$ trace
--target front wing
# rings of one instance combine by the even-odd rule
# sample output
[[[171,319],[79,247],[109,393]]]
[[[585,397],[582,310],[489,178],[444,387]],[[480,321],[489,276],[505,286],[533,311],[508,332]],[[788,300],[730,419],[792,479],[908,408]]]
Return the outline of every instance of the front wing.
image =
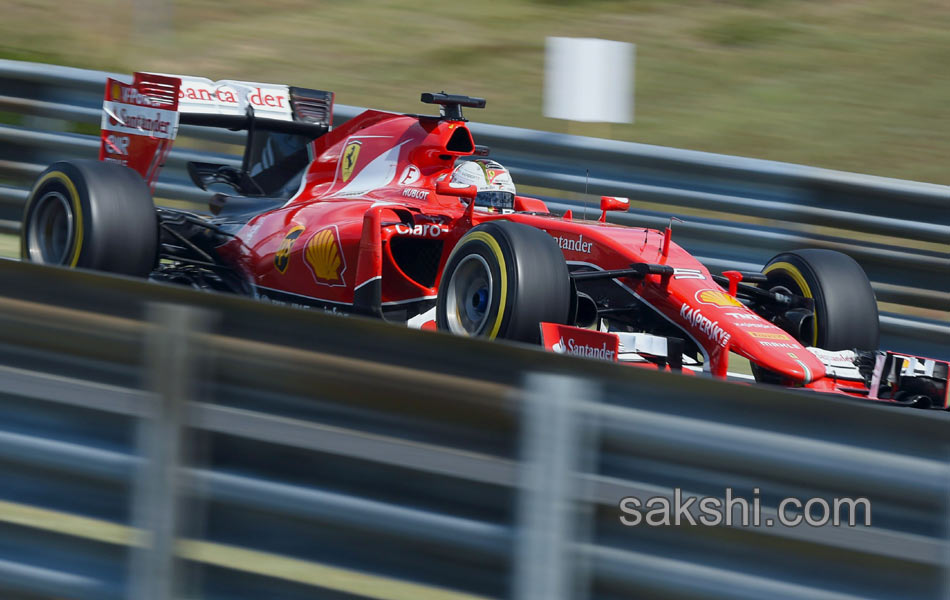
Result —
[[[945,410],[950,408],[950,362],[889,351],[862,351],[852,350],[832,352],[812,347],[806,348],[826,366],[826,376],[804,387],[815,391],[861,397],[877,401]],[[691,373],[702,372],[702,367],[689,357],[681,354],[682,345],[680,340],[640,333],[606,332],[550,323],[541,323],[542,345],[549,351],[655,369]],[[749,376],[729,373],[728,379],[754,379]]]

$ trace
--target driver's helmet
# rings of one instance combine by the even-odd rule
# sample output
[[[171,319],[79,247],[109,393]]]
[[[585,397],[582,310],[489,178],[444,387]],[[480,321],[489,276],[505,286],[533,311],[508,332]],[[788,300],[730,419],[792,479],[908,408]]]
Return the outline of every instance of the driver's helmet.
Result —
[[[478,158],[471,160],[465,161],[456,166],[452,174],[451,183],[459,185],[475,185],[477,189],[475,205],[492,209],[513,209],[516,190],[509,171],[499,163],[490,159]]]

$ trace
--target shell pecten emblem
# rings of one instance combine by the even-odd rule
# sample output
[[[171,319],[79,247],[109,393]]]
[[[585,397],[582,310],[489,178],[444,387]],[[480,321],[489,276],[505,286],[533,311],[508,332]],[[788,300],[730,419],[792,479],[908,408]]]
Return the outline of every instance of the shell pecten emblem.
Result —
[[[323,229],[317,232],[308,240],[304,253],[305,260],[318,284],[333,286],[345,286],[343,275],[346,269],[346,265],[339,240],[338,228],[334,225]]]
[[[696,292],[695,298],[698,302],[725,308],[736,307],[742,307],[743,305],[731,295],[724,291],[711,289],[704,289]]]
[[[345,147],[340,159],[341,167],[341,177],[343,182],[348,181],[354,170],[360,153],[362,141],[351,141]]]

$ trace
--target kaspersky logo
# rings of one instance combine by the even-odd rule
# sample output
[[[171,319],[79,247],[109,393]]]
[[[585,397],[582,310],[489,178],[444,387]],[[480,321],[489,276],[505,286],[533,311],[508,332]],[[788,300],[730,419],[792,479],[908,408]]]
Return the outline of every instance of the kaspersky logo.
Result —
[[[685,303],[681,305],[680,316],[693,327],[705,335],[712,341],[726,348],[732,336],[719,326],[718,321],[713,321],[704,315],[699,308],[691,308]]]
[[[552,346],[552,351],[561,354],[566,354],[590,358],[594,358],[611,361],[615,360],[615,351],[607,349],[606,341],[601,347],[597,347],[578,343],[572,338],[568,338],[567,344],[562,336],[557,343]]]
[[[310,269],[317,283],[330,286],[344,286],[345,282],[343,276],[346,269],[346,265],[339,239],[338,227],[334,225],[323,229],[311,236],[306,245],[304,252],[305,261]]]

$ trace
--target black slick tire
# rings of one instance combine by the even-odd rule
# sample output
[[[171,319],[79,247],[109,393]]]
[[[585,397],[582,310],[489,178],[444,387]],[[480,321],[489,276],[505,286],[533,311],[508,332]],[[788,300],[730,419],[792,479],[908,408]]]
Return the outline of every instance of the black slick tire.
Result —
[[[74,160],[54,163],[39,176],[28,197],[24,212],[21,240],[21,258],[25,261],[90,269],[141,277],[147,276],[156,266],[158,249],[158,220],[149,189],[138,173],[124,166],[92,160]]]
[[[540,338],[539,322],[567,323],[571,304],[571,288],[569,274],[563,255],[552,237],[543,231],[526,225],[500,220],[481,224],[466,233],[451,252],[440,280],[435,321],[439,329],[473,337],[500,338],[536,344]]]
[[[875,295],[866,274],[854,259],[842,253],[825,249],[806,249],[781,253],[770,260],[762,270],[768,279],[767,288],[783,287],[796,294],[814,299],[815,307],[814,329],[801,337],[804,344],[830,350],[858,349],[867,350],[877,350],[879,342],[879,319]]]

